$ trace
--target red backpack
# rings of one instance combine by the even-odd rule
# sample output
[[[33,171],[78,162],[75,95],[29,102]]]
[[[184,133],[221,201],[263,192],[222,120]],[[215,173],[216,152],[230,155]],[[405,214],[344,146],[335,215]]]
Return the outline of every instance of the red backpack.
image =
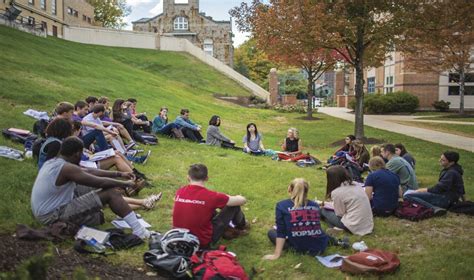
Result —
[[[192,271],[195,279],[202,280],[232,279],[235,280],[247,280],[249,279],[244,270],[237,260],[235,254],[226,251],[225,246],[220,246],[218,250],[204,251],[199,256],[196,254],[191,257],[192,267]]]
[[[365,251],[357,253],[348,257],[343,259],[341,270],[347,272],[354,274],[366,273],[373,272],[378,273],[391,272],[397,269],[400,265],[400,261],[397,256],[397,255],[390,252],[374,249],[370,249]]]
[[[402,219],[407,219],[413,221],[417,221],[425,219],[432,217],[434,213],[433,209],[423,206],[423,205],[408,201],[403,201],[403,202],[395,212],[395,216]]]

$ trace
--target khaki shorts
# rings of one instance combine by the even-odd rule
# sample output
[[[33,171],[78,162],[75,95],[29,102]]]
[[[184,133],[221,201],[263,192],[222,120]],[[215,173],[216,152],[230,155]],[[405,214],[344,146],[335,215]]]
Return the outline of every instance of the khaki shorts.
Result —
[[[75,191],[73,200],[53,211],[53,212],[38,218],[43,224],[51,224],[58,221],[69,222],[80,226],[83,225],[92,226],[99,225],[104,223],[103,205],[99,197],[98,192],[102,190],[100,189],[91,188],[86,186],[78,185]]]

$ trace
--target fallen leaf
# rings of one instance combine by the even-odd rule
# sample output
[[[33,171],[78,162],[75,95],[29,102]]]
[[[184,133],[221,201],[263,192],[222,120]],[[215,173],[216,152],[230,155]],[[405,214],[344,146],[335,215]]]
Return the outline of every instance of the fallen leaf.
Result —
[[[294,266],[294,269],[297,269],[301,267],[302,263],[298,263],[298,264]]]
[[[257,217],[256,217],[252,220],[252,224],[255,224],[257,221]]]

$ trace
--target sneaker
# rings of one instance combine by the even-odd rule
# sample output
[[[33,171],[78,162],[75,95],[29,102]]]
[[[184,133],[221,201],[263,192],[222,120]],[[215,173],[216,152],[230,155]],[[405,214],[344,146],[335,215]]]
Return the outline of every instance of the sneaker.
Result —
[[[342,239],[338,239],[337,242],[337,246],[343,247],[341,248],[343,249],[348,249],[350,246],[349,238],[346,236]]]
[[[136,156],[138,152],[135,150],[129,150],[126,152],[126,156],[127,158],[130,157],[134,157]]]
[[[341,233],[345,231],[344,230],[337,227],[332,227],[334,228],[328,228],[326,231],[327,234],[334,237],[335,236],[336,236]]]
[[[153,209],[158,201],[161,200],[162,194],[161,192],[157,194],[153,194],[144,199],[145,200],[143,205],[147,211]]]
[[[440,208],[436,207],[438,208],[434,208],[434,216],[437,217],[442,216],[447,214],[447,213],[446,209]]]
[[[133,141],[131,142],[125,146],[126,151],[128,151],[137,144]]]
[[[131,187],[127,187],[125,190],[126,195],[130,197],[133,196],[137,195],[144,187],[145,185],[145,180],[141,179],[137,179],[135,182],[135,185]]]

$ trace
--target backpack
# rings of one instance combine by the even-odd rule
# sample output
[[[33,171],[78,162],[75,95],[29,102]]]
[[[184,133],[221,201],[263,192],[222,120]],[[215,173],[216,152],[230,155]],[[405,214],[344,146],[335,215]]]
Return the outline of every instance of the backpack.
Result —
[[[455,213],[460,213],[472,216],[474,215],[474,202],[470,201],[461,201],[463,202],[458,202],[452,205],[448,210]]]
[[[44,138],[39,138],[35,140],[32,145],[32,154],[35,159],[38,159],[40,154],[41,148],[46,141],[46,139]]]
[[[395,216],[402,219],[405,219],[413,221],[418,221],[432,217],[434,214],[434,210],[430,208],[423,206],[423,205],[408,201],[403,201],[403,203],[399,205],[395,212]]]
[[[218,250],[204,251],[200,255],[194,254],[191,259],[194,278],[199,280],[222,279],[247,280],[249,279],[243,268],[236,259],[236,255],[230,252],[227,252],[225,246],[220,246]]]
[[[157,136],[149,133],[138,131],[134,131],[134,133],[138,135],[137,140],[138,141],[142,141],[140,142],[145,143],[151,145],[155,145],[158,143],[158,139]]]
[[[392,272],[396,270],[400,265],[400,261],[396,254],[389,252],[376,249],[370,249],[365,251],[354,254],[343,259],[341,269],[342,271],[354,274],[368,273],[372,272],[379,273]]]
[[[13,128],[9,128],[7,129],[3,129],[2,132],[3,136],[7,138],[12,140],[12,141],[24,144],[28,141],[35,141],[38,137],[34,134],[26,130],[19,129]]]

